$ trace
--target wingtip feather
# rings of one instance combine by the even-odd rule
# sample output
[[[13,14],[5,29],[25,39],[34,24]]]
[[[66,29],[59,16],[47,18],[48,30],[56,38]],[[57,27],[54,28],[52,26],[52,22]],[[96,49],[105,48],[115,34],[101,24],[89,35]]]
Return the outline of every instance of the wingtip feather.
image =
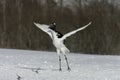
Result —
[[[32,23],[35,25],[38,23],[34,22]]]
[[[92,24],[92,20],[91,22],[90,20],[89,25]]]

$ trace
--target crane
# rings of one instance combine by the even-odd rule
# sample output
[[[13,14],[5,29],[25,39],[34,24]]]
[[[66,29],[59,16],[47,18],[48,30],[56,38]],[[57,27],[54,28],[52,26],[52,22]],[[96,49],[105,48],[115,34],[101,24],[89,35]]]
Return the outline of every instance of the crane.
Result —
[[[36,23],[34,22],[35,25],[40,29],[46,33],[50,36],[53,42],[54,47],[55,46],[57,53],[59,57],[59,71],[62,71],[61,64],[61,54],[63,54],[65,58],[67,66],[68,71],[70,71],[71,70],[67,59],[66,53],[70,53],[70,50],[65,46],[64,41],[66,38],[76,33],[77,32],[82,30],[89,26],[91,23],[90,21],[87,25],[86,25],[77,29],[70,32],[64,35],[63,35],[59,32],[56,30],[56,23],[54,23],[51,25],[42,24]]]

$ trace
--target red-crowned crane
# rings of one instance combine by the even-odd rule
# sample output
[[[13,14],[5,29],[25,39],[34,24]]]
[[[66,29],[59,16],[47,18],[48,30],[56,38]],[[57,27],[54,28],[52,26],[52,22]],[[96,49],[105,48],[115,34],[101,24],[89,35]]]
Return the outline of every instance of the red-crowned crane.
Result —
[[[64,35],[63,35],[59,32],[56,30],[56,24],[54,23],[51,25],[47,25],[43,24],[35,23],[34,24],[43,31],[47,33],[51,38],[53,42],[53,44],[56,48],[56,50],[59,56],[59,70],[61,71],[62,70],[61,67],[61,59],[60,54],[63,54],[65,58],[67,65],[67,69],[70,71],[71,70],[69,65],[68,62],[67,58],[66,53],[69,53],[70,52],[68,48],[64,45],[64,40],[68,37],[76,33],[77,32],[82,30],[89,26],[91,23],[90,21],[88,24],[75,30],[68,33]]]

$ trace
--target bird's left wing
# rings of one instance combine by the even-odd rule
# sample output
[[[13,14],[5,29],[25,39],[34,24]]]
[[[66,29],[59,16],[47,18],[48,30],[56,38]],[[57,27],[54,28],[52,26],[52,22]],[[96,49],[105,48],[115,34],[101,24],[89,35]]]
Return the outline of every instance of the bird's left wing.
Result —
[[[79,28],[76,30],[70,32],[64,35],[61,39],[62,40],[63,40],[72,35],[79,31],[83,30],[84,29],[90,25],[91,23],[90,21],[88,24],[84,26]]]
[[[51,37],[51,34],[49,32],[50,30],[49,25],[42,24],[36,23],[34,22],[35,25],[40,29],[45,32]]]

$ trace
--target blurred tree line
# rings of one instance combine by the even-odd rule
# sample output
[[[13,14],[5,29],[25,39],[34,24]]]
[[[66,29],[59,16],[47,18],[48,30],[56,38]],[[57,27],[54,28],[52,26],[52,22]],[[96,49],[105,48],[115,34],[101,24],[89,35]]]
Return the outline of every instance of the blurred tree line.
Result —
[[[76,29],[87,24],[88,22],[92,21],[92,25],[87,28],[84,30],[66,39],[66,43],[65,43],[69,49],[73,52],[79,52],[95,54],[119,54],[120,52],[120,33],[119,35],[120,29],[120,10],[118,5],[116,5],[115,0],[72,0],[70,4],[69,5],[65,5],[64,0],[14,0],[0,0],[0,47],[3,48],[11,48],[24,49],[41,50],[45,50],[54,51],[55,50],[50,39],[47,34],[46,34],[37,28],[33,23],[33,22],[37,22],[43,24],[51,24],[52,22],[56,22],[57,24],[57,29],[64,34],[68,32]]]

